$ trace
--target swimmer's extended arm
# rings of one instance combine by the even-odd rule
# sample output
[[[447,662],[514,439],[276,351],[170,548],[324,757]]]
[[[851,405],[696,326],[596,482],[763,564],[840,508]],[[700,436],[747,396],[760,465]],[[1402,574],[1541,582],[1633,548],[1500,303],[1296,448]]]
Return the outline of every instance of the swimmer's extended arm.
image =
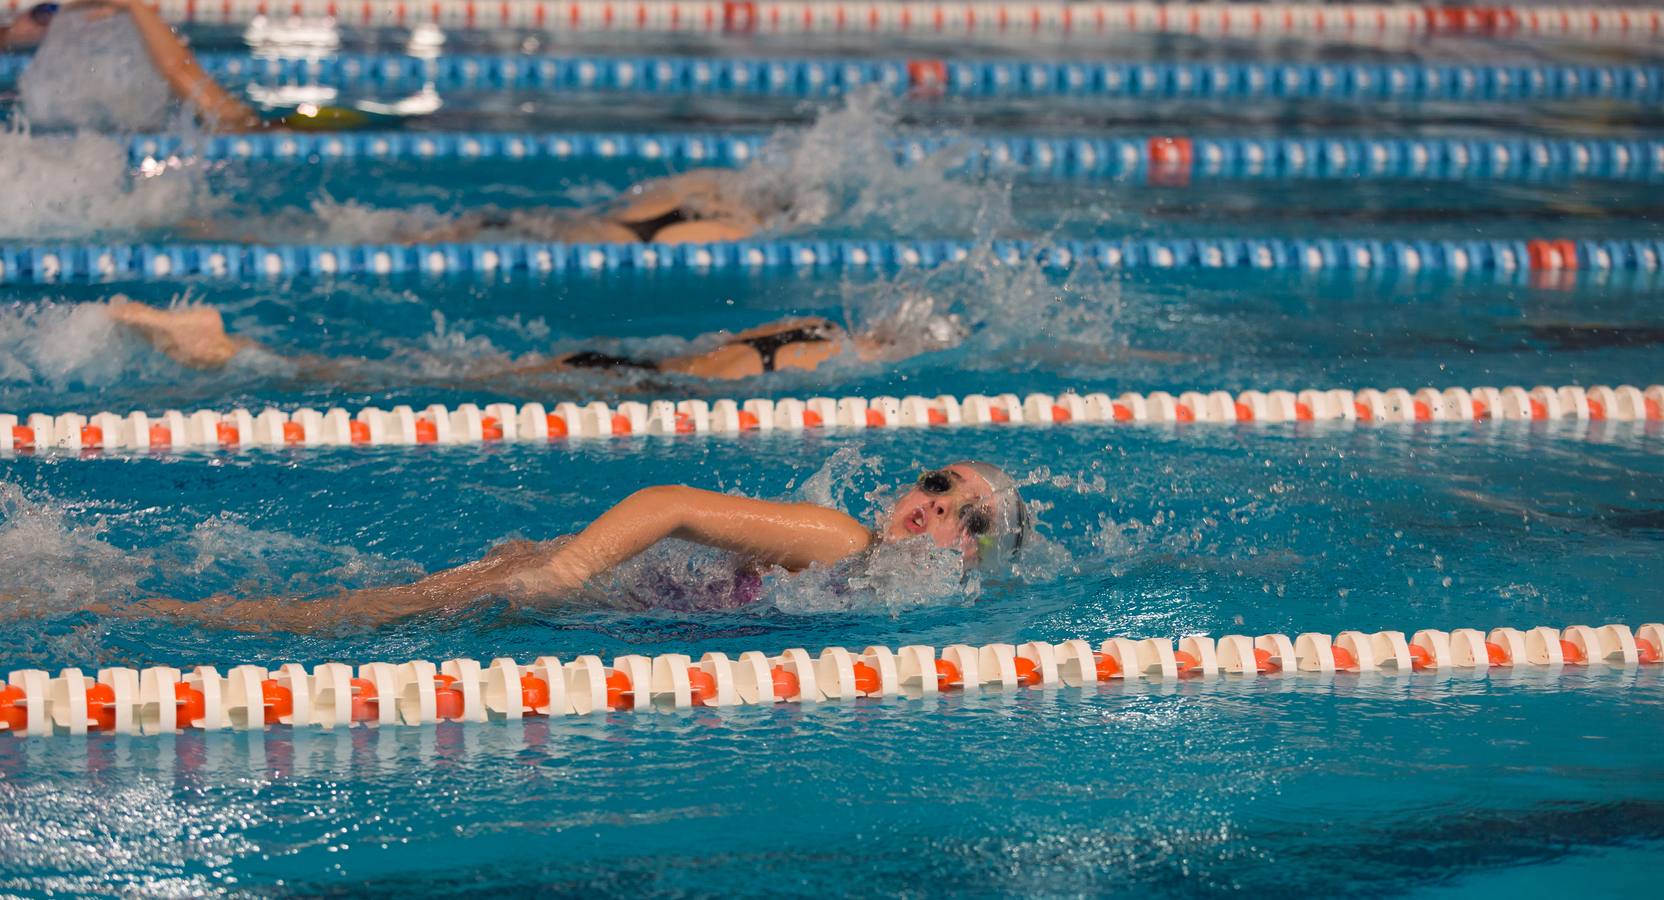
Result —
[[[663,539],[676,538],[731,551],[763,563],[798,571],[816,563],[832,563],[865,549],[872,540],[870,532],[855,519],[839,511],[812,504],[756,500],[682,486],[665,485],[639,490],[604,514],[573,539],[551,552],[542,563],[517,571],[510,581],[516,598],[532,602],[555,599],[578,588],[591,579],[636,556]]]
[[[242,630],[312,630],[350,625],[374,626],[426,612],[460,609],[488,597],[506,597],[529,603],[556,600],[666,538],[673,537],[735,552],[757,561],[799,570],[815,563],[831,563],[865,549],[873,538],[860,523],[842,512],[812,504],[763,501],[679,486],[656,486],[638,491],[598,518],[572,540],[556,547],[525,541],[503,544],[482,560],[433,574],[410,584],[355,590],[309,602],[281,598],[246,600],[218,596],[194,603],[155,598],[119,611],[127,617],[156,616]],[[94,611],[115,612],[106,606]]]
[[[252,130],[262,124],[253,109],[229,94],[203,70],[194,55],[173,30],[144,0],[99,0],[105,4],[127,10],[155,67],[181,100],[195,107],[206,125],[215,131],[236,132]]]

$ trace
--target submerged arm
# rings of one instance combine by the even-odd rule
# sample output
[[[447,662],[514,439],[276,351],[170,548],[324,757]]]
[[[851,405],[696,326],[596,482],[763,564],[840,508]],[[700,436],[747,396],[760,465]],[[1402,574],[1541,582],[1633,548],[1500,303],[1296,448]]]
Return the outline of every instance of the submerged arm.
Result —
[[[108,4],[128,11],[154,66],[178,98],[196,108],[206,125],[215,131],[235,132],[252,130],[262,124],[252,108],[233,97],[202,69],[195,56],[157,12],[141,0],[107,0]]]

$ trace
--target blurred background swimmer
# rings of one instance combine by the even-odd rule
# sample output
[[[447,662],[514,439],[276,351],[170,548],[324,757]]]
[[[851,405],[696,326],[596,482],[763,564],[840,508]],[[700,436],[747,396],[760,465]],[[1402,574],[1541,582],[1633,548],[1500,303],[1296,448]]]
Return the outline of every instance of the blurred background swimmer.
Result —
[[[18,14],[11,22],[0,26],[0,50],[15,50],[31,48],[38,45],[45,37],[49,25],[60,9],[60,5],[56,3],[40,3]]]
[[[339,130],[396,124],[402,117],[343,107],[303,104],[275,118],[264,118],[257,110],[233,96],[205,72],[183,39],[144,0],[85,0],[70,5],[41,4],[20,15],[0,35],[0,49],[41,48],[42,55],[52,48],[49,37],[64,27],[85,28],[123,13],[129,21],[155,74],[161,77],[174,98],[186,105],[210,133],[235,133],[275,129],[312,130]],[[57,48],[68,54],[96,54],[99,48],[90,43],[84,46],[73,44]],[[77,69],[54,69],[50,76],[61,80]],[[118,66],[117,77],[134,75],[130,66]],[[29,103],[33,116],[40,118],[34,111],[42,103]],[[33,81],[38,85],[44,78],[36,71]],[[100,60],[79,60],[86,65]],[[52,94],[51,85],[46,86],[47,96]]]
[[[535,359],[477,373],[475,379],[597,369],[620,373],[671,373],[713,380],[741,379],[783,370],[811,371],[847,353],[865,362],[895,361],[958,345],[970,331],[956,315],[926,314],[904,328],[893,318],[882,328],[855,333],[825,318],[811,317],[780,320],[732,334],[720,334],[721,343],[712,349],[658,359],[641,359],[587,350],[547,359]],[[244,350],[274,354],[252,340],[227,333],[220,311],[208,306],[188,304],[162,308],[136,303],[118,294],[107,307],[111,318],[146,338],[155,348],[186,367],[198,369],[222,369]],[[320,380],[338,380],[356,359],[300,356],[290,360],[303,375]]]
[[[735,576],[689,604],[703,609],[731,609],[751,605],[762,596],[762,576],[773,572],[793,575],[817,568],[842,573],[845,583],[859,576],[866,559],[886,546],[955,555],[964,573],[1010,574],[1031,530],[1029,515],[1014,480],[996,465],[963,460],[922,474],[872,528],[839,509],[814,503],[761,500],[678,485],[663,485],[637,490],[577,534],[548,541],[513,541],[496,546],[485,558],[402,585],[354,590],[314,601],[277,598],[247,600],[222,595],[193,602],[152,598],[120,612],[133,617],[158,616],[236,629],[305,631],[346,626],[375,626],[426,613],[456,613],[496,598],[531,609],[584,604],[584,587],[665,541],[680,540],[725,552]],[[675,590],[663,590],[653,596],[676,596]]]

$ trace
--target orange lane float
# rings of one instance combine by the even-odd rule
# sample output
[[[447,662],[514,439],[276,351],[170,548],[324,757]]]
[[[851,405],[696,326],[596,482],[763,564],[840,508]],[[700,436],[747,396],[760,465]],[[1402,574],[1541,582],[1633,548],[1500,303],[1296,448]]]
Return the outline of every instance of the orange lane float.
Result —
[[[948,692],[1088,687],[1095,684],[1225,677],[1296,677],[1341,673],[1403,675],[1450,670],[1627,668],[1659,665],[1664,623],[1648,623],[1633,629],[1626,625],[1475,629],[1320,633],[1207,636],[1189,634],[1180,640],[1109,638],[1095,647],[1083,640],[976,646],[827,648],[818,654],[792,648],[773,655],[757,652],[617,657],[608,665],[594,655],[564,661],[547,655],[525,664],[503,657],[484,664],[472,659],[343,665],[234,666],[223,674],[213,667],[104,668],[91,678],[78,669],[12,671],[0,687],[0,732],[23,736],[100,733],[163,734],[189,730],[241,730],[276,726],[338,728],[504,720],[664,709],[833,701],[892,696],[921,697]]]
[[[1588,426],[1634,423],[1653,429],[1664,422],[1664,385],[1519,387],[1262,390],[1122,393],[935,396],[693,400],[607,403],[509,404],[376,408],[252,412],[248,410],[112,414],[0,415],[0,452],[23,453],[68,449],[82,453],[320,447],[478,444],[623,437],[991,426],[1057,427],[1120,424],[1181,425],[1317,424],[1380,425],[1497,421]]]

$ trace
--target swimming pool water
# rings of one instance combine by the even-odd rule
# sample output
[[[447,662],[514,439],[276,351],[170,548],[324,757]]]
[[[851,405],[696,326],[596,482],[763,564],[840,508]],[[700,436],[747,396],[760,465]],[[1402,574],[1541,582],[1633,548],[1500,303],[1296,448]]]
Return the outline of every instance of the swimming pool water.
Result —
[[[1655,423],[1484,423],[1389,426],[1280,425],[865,431],[485,446],[0,457],[0,669],[385,660],[686,653],[1244,633],[1628,623],[1664,620],[1664,434]],[[11,895],[911,894],[1436,896],[1474,894],[1644,896],[1664,852],[1664,675],[1655,667],[1205,680],[428,727],[0,740],[0,893]],[[1659,382],[1658,274],[1043,268],[978,256],[931,271],[733,271],[0,285],[0,412],[26,412],[751,397]],[[782,99],[447,92],[428,129],[684,129],[795,136],[793,174],[833,199],[831,216],[790,233],[818,237],[1093,237],[1642,238],[1660,235],[1655,184],[1634,182],[1202,181],[1183,187],[897,169],[865,151],[908,134],[1538,136],[1656,139],[1664,130],[1656,109],[1625,104],[1407,105],[1014,100],[827,104]],[[992,460],[1022,476],[1041,536],[1012,576],[969,580],[909,547],[884,556],[849,590],[818,575],[768,577],[761,601],[740,609],[648,606],[667,570],[720,581],[726,562],[667,548],[570,608],[476,611],[314,634],[219,631],[87,612],[148,597],[285,596],[300,602],[475,560],[498,542],[571,533],[639,486],[664,482],[834,504],[869,522],[922,469],[967,456]],[[0,188],[15,210],[0,242],[183,240],[189,218],[252,240],[378,240],[389,208],[441,220],[472,208],[593,203],[666,166],[601,160],[197,163],[127,185],[125,139],[7,135],[0,148],[27,176]],[[1403,48],[1136,38],[1112,46],[613,38],[528,42],[528,34],[453,34],[445,52],[1040,57],[1658,64],[1655,50],[1438,39]],[[652,356],[712,343],[712,333],[802,313],[870,323],[907,299],[961,315],[977,329],[964,346],[882,367],[856,361],[730,383],[501,374],[501,365],[583,348]],[[222,309],[231,331],[271,347],[216,373],[183,369],[113,327],[97,305],[119,292],[153,304],[183,297]],[[399,53],[405,35],[345,32],[342,51]],[[347,364],[322,381],[288,359],[308,354]],[[239,49],[236,31],[196,28],[200,47]]]

